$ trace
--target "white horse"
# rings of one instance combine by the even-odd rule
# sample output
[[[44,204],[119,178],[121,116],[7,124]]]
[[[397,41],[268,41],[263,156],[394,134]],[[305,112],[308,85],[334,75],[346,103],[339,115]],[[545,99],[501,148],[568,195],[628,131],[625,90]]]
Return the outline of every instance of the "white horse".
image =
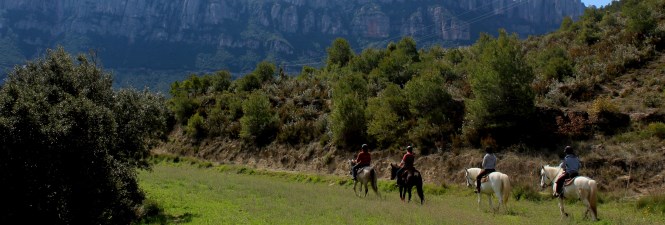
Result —
[[[356,196],[360,196],[356,190],[356,186],[359,182],[360,184],[360,191],[362,191],[364,185],[365,189],[365,193],[364,197],[366,197],[368,193],[369,189],[368,188],[368,183],[371,183],[372,188],[374,192],[375,192],[377,196],[381,197],[380,193],[378,191],[377,175],[376,172],[372,166],[368,166],[358,169],[356,180],[354,181],[354,185],[353,189]],[[351,168],[352,169],[355,164],[356,163],[352,160],[348,160]]]
[[[478,205],[480,208],[481,200],[481,194],[488,194],[489,207],[493,209],[492,198],[493,193],[497,198],[499,203],[498,210],[503,205],[505,209],[508,209],[506,205],[510,196],[512,187],[511,188],[509,176],[500,172],[493,172],[488,175],[488,181],[481,184],[480,193],[478,193]],[[481,171],[481,168],[466,168],[465,173],[467,183],[467,187],[476,187],[476,178]]]
[[[597,185],[596,181],[587,177],[581,176],[576,176],[572,184],[564,187],[563,192],[564,198],[573,199],[581,199],[587,207],[584,216],[585,220],[587,218],[590,211],[591,213],[593,222],[597,220],[597,212],[596,203]],[[548,186],[552,186],[554,192],[556,189],[556,179],[563,171],[559,166],[555,167],[547,165],[541,167],[541,187],[545,188]],[[559,206],[562,218],[569,215],[564,212],[563,198],[559,198]]]

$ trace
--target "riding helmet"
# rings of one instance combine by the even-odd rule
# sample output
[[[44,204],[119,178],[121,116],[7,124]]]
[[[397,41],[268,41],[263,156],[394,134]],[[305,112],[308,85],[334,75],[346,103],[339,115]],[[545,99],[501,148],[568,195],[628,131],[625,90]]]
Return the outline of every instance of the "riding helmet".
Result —
[[[367,150],[368,149],[368,145],[366,144],[362,144],[361,147],[362,149]]]
[[[573,148],[570,146],[566,146],[564,150],[564,153],[567,154],[573,154]]]
[[[412,152],[412,148],[413,150],[412,146],[407,146],[406,149],[408,152]]]

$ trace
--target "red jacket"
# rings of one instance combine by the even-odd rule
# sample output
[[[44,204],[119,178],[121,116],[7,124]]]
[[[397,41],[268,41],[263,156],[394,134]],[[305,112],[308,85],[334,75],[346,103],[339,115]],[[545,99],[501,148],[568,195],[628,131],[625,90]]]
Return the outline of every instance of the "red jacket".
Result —
[[[402,164],[401,162],[403,168],[411,168],[414,166],[415,156],[414,154],[407,152],[403,157],[402,162]]]
[[[370,165],[371,161],[371,156],[369,152],[363,152],[361,151],[358,155],[356,159],[356,163],[359,164],[361,164]]]

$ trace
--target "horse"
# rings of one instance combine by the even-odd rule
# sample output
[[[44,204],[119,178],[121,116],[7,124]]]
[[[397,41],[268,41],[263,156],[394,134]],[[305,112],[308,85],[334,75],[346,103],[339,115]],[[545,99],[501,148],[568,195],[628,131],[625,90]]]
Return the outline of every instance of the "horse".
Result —
[[[354,187],[353,187],[355,195],[359,197],[361,196],[357,193],[356,186],[359,182],[360,184],[360,191],[362,191],[364,185],[365,189],[365,193],[364,197],[366,197],[369,190],[368,185],[371,181],[371,185],[374,192],[380,197],[378,190],[377,176],[376,172],[372,166],[367,166],[362,168],[358,169],[357,178],[354,182]],[[353,169],[353,166],[355,166],[355,162],[353,160],[349,160],[349,162],[351,170]]]
[[[500,172],[493,172],[487,175],[489,181],[481,183],[480,193],[478,193],[478,207],[480,207],[481,201],[481,194],[487,194],[490,208],[494,209],[493,204],[492,197],[492,193],[496,196],[498,200],[498,210],[503,205],[506,210],[507,208],[507,203],[509,199],[512,188],[510,182],[509,176]],[[467,187],[476,187],[476,179],[481,170],[480,168],[466,168],[465,172]]]
[[[412,201],[411,200],[411,192],[414,185],[417,191],[418,196],[419,196],[421,201],[421,205],[424,204],[424,200],[423,187],[422,189],[423,184],[422,177],[419,171],[413,169],[412,174],[408,175],[405,181],[402,181],[402,177],[397,174],[397,172],[400,168],[400,167],[392,163],[391,164],[391,180],[397,179],[397,183],[399,187],[400,197],[403,202],[408,192],[408,202]],[[404,171],[407,172],[409,171]]]
[[[584,214],[584,219],[588,218],[589,212],[591,212],[592,220],[597,222],[597,209],[596,205],[597,197],[597,183],[595,180],[582,176],[576,176],[571,184],[563,188],[563,197],[570,199],[579,199],[583,201],[586,206],[586,210]],[[546,165],[541,167],[541,187],[544,188],[551,185],[554,192],[556,189],[556,185],[555,181],[557,177],[563,173],[563,171],[559,166],[555,167]],[[558,206],[559,206],[562,218],[568,216],[568,213],[564,212],[563,198],[559,198]]]

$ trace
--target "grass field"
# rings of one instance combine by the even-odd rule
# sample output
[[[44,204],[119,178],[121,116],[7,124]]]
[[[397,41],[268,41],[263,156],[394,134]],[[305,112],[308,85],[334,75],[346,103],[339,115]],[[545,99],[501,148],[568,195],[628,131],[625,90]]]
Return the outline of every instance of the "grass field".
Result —
[[[139,175],[140,184],[153,206],[159,206],[161,213],[142,224],[665,224],[665,215],[636,210],[633,203],[612,202],[598,205],[600,221],[592,222],[582,219],[583,206],[580,202],[568,203],[566,208],[572,217],[561,220],[555,200],[536,201],[538,202],[510,199],[508,212],[494,212],[489,210],[485,197],[479,210],[475,196],[470,189],[459,187],[440,188],[437,194],[427,193],[425,205],[416,204],[417,198],[414,191],[415,202],[407,204],[400,201],[397,192],[385,190],[390,188],[391,181],[382,181],[382,199],[370,193],[367,198],[358,198],[354,194],[351,186],[343,182],[346,178],[315,175],[303,175],[284,172],[270,172],[224,166],[199,166],[187,163],[162,163],[155,164],[152,172],[142,171]]]

